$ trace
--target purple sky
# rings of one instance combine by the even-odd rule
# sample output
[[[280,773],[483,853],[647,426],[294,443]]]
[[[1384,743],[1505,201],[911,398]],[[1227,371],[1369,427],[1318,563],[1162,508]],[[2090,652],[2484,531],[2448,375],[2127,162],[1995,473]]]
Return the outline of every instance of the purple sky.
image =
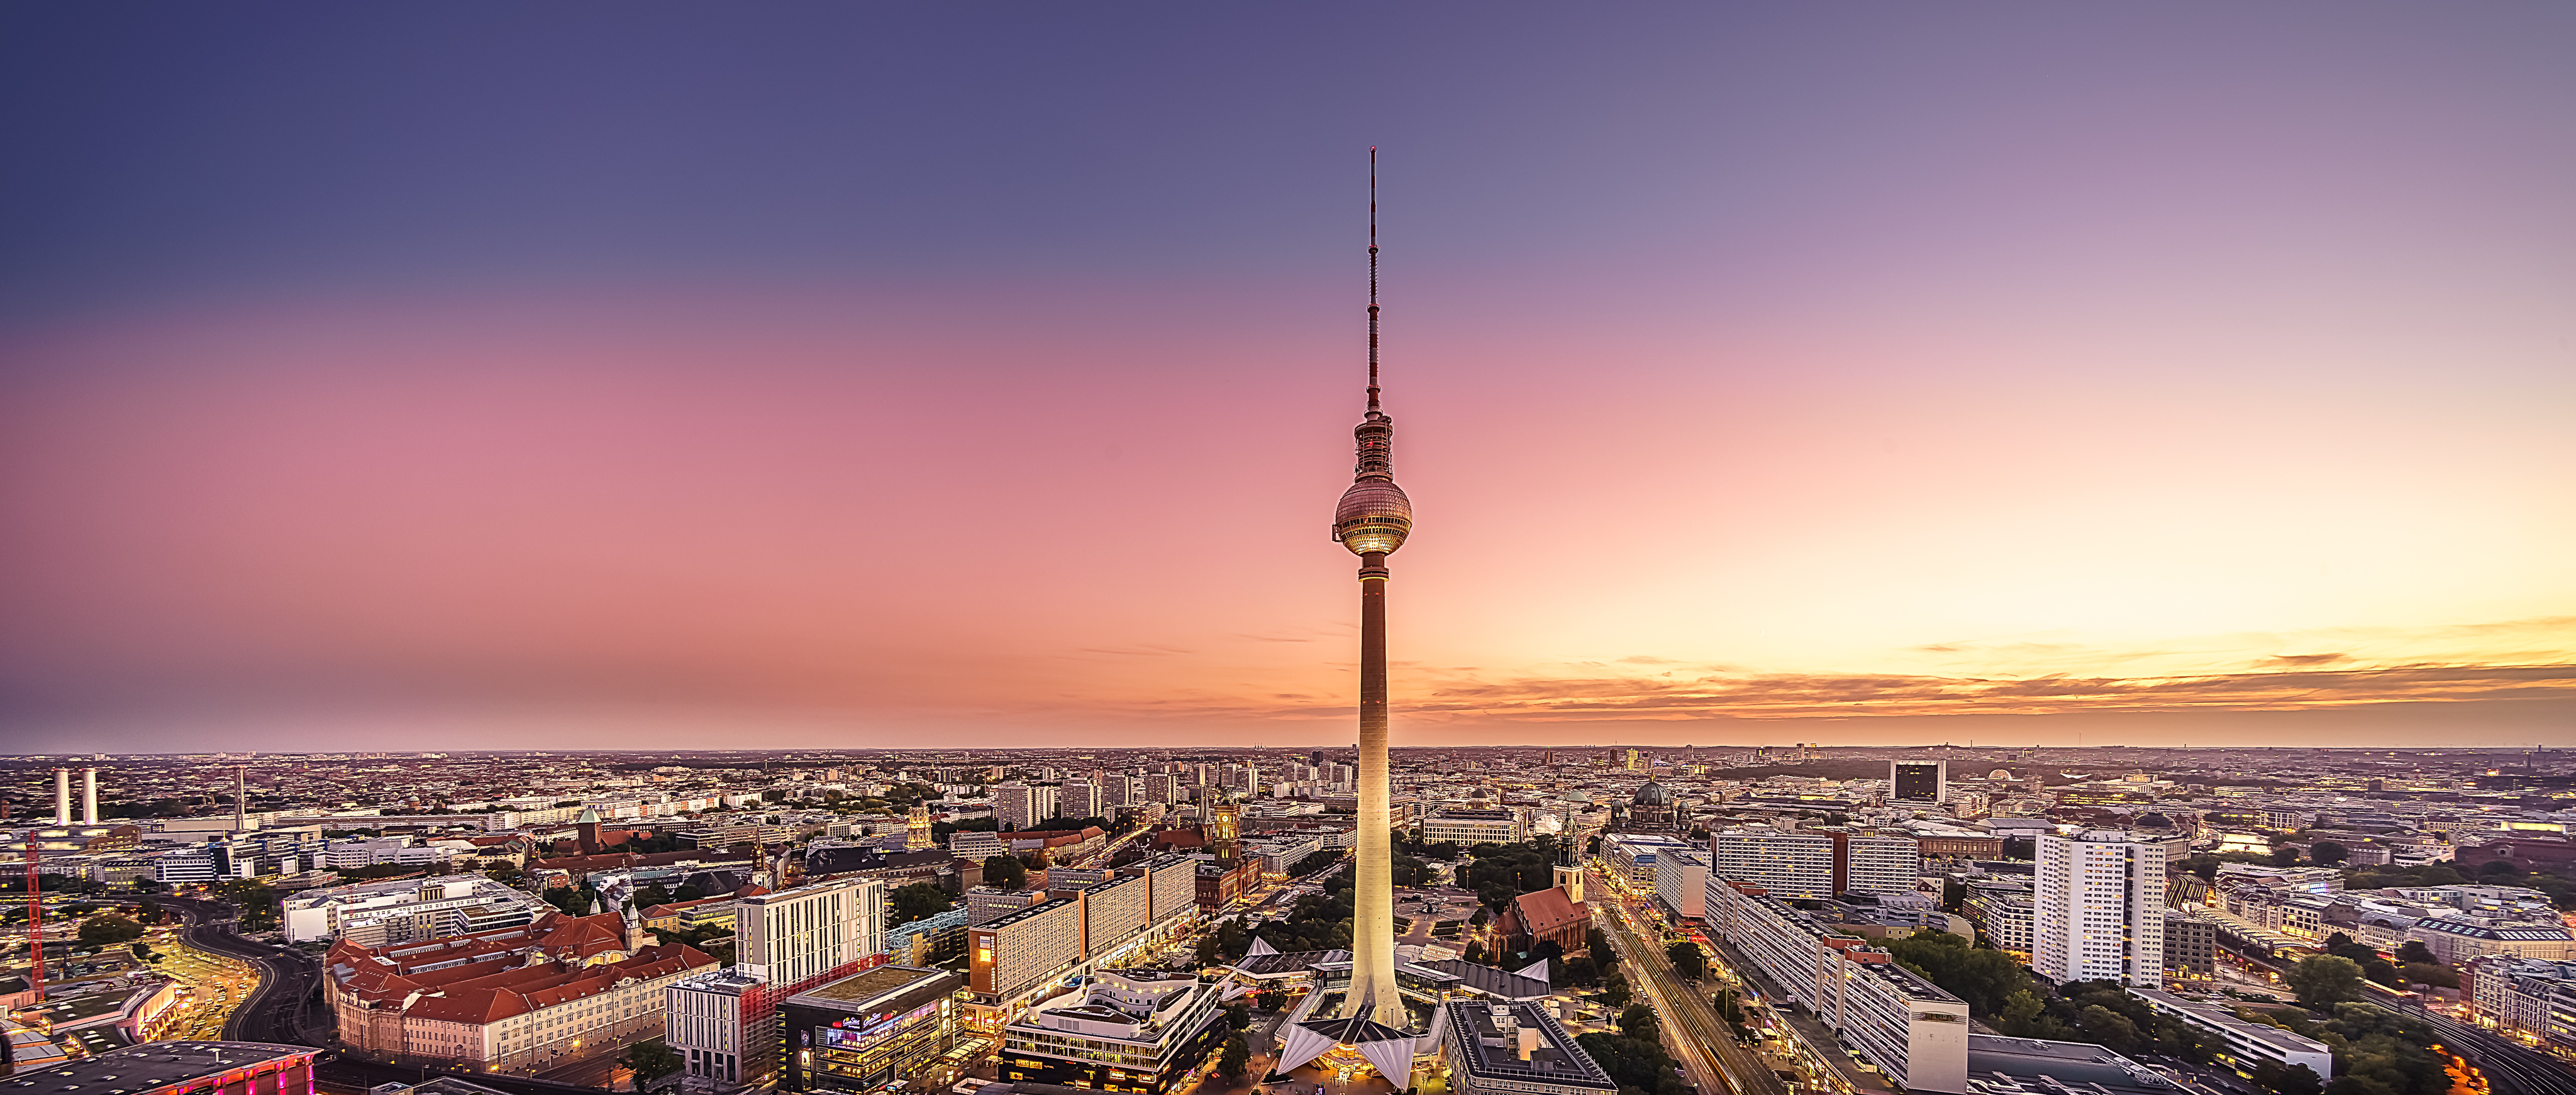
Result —
[[[1396,562],[1399,735],[1416,740],[1847,741],[2127,733],[2143,744],[2244,733],[2287,741],[2565,741],[2576,722],[2576,202],[2576,12],[2555,6],[1420,6],[256,5],[166,8],[27,3],[0,15],[0,546],[0,733],[25,748],[297,747],[388,726],[423,744],[693,744],[717,733],[779,744],[1348,739],[1351,561],[1322,536],[1356,417],[1365,149],[1384,147],[1390,409],[1423,529]]]

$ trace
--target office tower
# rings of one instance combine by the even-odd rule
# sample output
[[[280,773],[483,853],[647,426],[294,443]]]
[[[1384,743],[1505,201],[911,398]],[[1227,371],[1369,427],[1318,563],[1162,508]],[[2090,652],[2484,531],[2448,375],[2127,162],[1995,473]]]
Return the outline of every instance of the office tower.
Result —
[[[1902,803],[1939,803],[1946,799],[1946,760],[1920,761],[1897,760],[1890,763],[1890,796],[1892,801]]]
[[[1639,751],[1635,749],[1627,749],[1625,755],[1625,769],[1632,771],[1636,771],[1642,768]]]
[[[2057,982],[2104,979],[2155,989],[2162,985],[2166,858],[2163,846],[2116,830],[2091,830],[2072,837],[2046,834],[2037,837],[2033,914],[2032,970]]]
[[[1145,801],[1169,804],[1179,800],[1180,786],[1175,776],[1169,773],[1155,773],[1145,777]]]
[[[1396,483],[1392,471],[1392,419],[1381,410],[1378,353],[1380,306],[1377,299],[1377,245],[1375,237],[1374,156],[1373,149],[1370,245],[1370,300],[1367,307],[1369,375],[1365,419],[1354,429],[1357,454],[1354,482],[1338,503],[1332,536],[1360,558],[1361,626],[1358,799],[1352,981],[1341,1008],[1342,1017],[1366,1017],[1400,1030],[1409,1028],[1394,969],[1391,883],[1389,729],[1386,627],[1387,558],[1404,543],[1413,522],[1409,499]]]

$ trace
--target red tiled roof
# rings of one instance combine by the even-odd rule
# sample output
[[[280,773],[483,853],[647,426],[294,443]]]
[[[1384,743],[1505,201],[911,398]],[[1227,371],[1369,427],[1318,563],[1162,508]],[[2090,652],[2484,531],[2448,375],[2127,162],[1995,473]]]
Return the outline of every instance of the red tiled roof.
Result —
[[[398,1007],[407,1018],[475,1024],[487,1023],[596,995],[630,979],[650,980],[715,964],[713,958],[687,945],[671,944],[639,948],[623,961],[588,965],[551,961],[502,969],[470,966],[426,971],[414,980],[388,976],[387,982],[404,981],[396,995],[360,994],[381,1006]],[[343,983],[352,985],[369,971],[354,970]]]
[[[1588,920],[1588,911],[1583,903],[1571,901],[1563,889],[1549,888],[1519,895],[1513,900],[1526,929],[1535,934],[1546,934],[1561,928],[1570,922]]]

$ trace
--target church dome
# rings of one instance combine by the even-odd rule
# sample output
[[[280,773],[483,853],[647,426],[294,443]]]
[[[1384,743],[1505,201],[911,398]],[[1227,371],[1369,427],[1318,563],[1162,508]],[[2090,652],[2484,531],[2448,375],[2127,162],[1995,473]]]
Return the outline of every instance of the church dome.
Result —
[[[1661,807],[1672,805],[1674,800],[1672,792],[1661,784],[1650,779],[1632,796],[1632,805]]]

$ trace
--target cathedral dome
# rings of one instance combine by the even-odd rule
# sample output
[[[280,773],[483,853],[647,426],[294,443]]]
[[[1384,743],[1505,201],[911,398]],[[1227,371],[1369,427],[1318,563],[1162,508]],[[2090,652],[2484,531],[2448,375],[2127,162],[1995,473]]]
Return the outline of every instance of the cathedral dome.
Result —
[[[1668,807],[1674,803],[1674,797],[1671,791],[1659,783],[1650,779],[1632,796],[1632,806]]]

